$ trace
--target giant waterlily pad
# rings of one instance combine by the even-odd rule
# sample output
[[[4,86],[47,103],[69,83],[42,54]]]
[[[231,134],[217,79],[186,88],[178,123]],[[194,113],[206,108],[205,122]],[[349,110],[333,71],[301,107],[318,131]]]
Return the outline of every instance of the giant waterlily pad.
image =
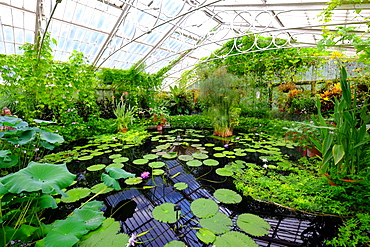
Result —
[[[191,204],[191,209],[194,215],[200,218],[208,218],[213,216],[217,213],[218,209],[218,206],[216,202],[210,199],[201,198],[194,200]]]
[[[148,163],[150,161],[147,159],[135,159],[137,160],[133,160],[133,164],[139,165],[143,165]]]
[[[62,196],[61,201],[67,203],[75,202],[79,200],[88,196],[91,192],[92,191],[88,188],[74,188],[70,190],[66,191],[67,197],[63,197]]]
[[[141,177],[131,177],[133,178],[129,178],[125,180],[125,183],[129,185],[133,185],[141,183],[143,180]]]
[[[212,159],[207,159],[203,161],[204,165],[211,166],[216,166],[220,163],[216,160]]]
[[[149,167],[154,168],[160,168],[166,165],[164,162],[158,161],[156,162],[150,162],[148,165]]]
[[[176,214],[175,210],[174,209],[175,204],[171,203],[164,203],[160,205],[155,207],[152,212],[153,218],[157,220],[158,221],[165,223],[174,223],[177,221]]]
[[[65,193],[61,189],[68,187],[74,180],[76,176],[69,172],[65,164],[53,164],[30,162],[27,167],[15,173],[13,173],[4,177],[0,178],[0,181],[9,192],[16,194],[18,194],[23,191],[31,192],[42,191],[43,193],[50,194],[55,192],[63,194]]]
[[[232,231],[230,231],[220,236],[217,236],[215,241],[213,244],[218,247],[239,247],[243,246],[248,247],[258,247],[258,246],[253,240],[253,239],[246,235],[240,232]]]
[[[213,243],[211,242],[215,241],[216,235],[211,231],[207,229],[206,229],[203,228],[199,230],[196,234],[196,235],[202,242],[207,243]]]
[[[179,154],[178,159],[184,161],[189,161],[194,159],[193,156],[189,155],[180,155]]]
[[[198,160],[192,160],[187,162],[186,161],[186,165],[187,165],[191,167],[198,167],[202,165],[202,162]]]
[[[98,165],[93,165],[86,168],[88,171],[96,171],[101,170],[107,166],[103,164],[96,164]]]
[[[217,189],[214,193],[214,197],[221,202],[228,204],[233,204],[241,202],[242,198],[241,196],[234,191],[227,189]]]
[[[254,236],[263,236],[267,234],[270,229],[270,227],[269,223],[260,217],[256,215],[250,214],[243,214],[239,215],[236,223],[239,228],[245,232]]]
[[[207,159],[209,156],[206,154],[198,152],[194,153],[191,155],[196,159]]]
[[[222,213],[218,212],[217,211],[216,215],[206,219],[201,219],[199,220],[199,224],[204,228],[206,228],[210,230],[214,233],[217,234],[221,234],[231,230],[230,229],[230,228],[233,224],[233,223],[229,217]]]

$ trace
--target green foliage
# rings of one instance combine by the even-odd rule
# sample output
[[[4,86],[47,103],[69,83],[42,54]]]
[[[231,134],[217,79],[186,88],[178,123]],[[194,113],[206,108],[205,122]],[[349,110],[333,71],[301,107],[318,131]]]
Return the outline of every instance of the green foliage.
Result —
[[[178,116],[168,116],[167,118],[170,123],[171,123],[171,127],[176,128],[212,128],[211,121],[207,116],[203,115],[186,115],[182,116],[180,115]]]
[[[127,129],[130,123],[131,125],[135,119],[134,116],[136,113],[137,108],[136,107],[132,107],[128,104],[123,102],[124,101],[120,101],[117,105],[115,110],[114,111],[115,116],[117,117],[116,122],[117,126],[119,131],[123,131],[123,129]]]

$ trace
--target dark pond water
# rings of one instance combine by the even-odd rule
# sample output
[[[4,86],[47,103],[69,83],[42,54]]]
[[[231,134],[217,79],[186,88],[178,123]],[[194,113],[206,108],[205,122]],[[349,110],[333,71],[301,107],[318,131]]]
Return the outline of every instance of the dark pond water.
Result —
[[[180,155],[190,155],[196,152],[204,152],[211,158],[217,160],[220,164],[214,167],[207,166],[193,167],[186,166],[184,161],[177,159],[165,159],[160,156],[154,161],[162,161],[166,163],[164,175],[151,177],[140,184],[130,186],[120,180],[121,191],[115,191],[97,196],[96,199],[105,202],[105,216],[111,216],[120,221],[122,232],[129,234],[138,234],[149,231],[139,239],[143,242],[134,246],[147,246],[160,247],[172,240],[181,240],[191,247],[204,246],[212,246],[202,243],[196,236],[197,228],[196,218],[192,213],[190,209],[191,202],[199,198],[207,198],[216,200],[213,195],[214,191],[219,188],[235,189],[232,179],[227,177],[222,177],[216,174],[215,170],[236,159],[263,165],[262,159],[266,155],[256,152],[247,152],[245,156],[237,156],[227,152],[252,146],[248,138],[253,138],[253,146],[266,139],[262,133],[249,135],[239,133],[231,139],[221,140],[209,137],[211,133],[207,130],[199,130],[192,132],[164,130],[163,134],[152,132],[154,138],[137,147],[117,147],[109,148],[110,152],[97,156],[90,160],[82,161],[74,159],[67,164],[70,171],[78,175],[78,183],[74,186],[90,188],[101,182],[101,175],[104,170],[91,172],[87,171],[87,167],[98,164],[111,164],[113,159],[108,157],[113,154],[120,154],[129,159],[122,169],[140,176],[143,171],[151,171],[150,167],[143,165],[133,165],[131,161],[142,158],[144,154],[160,152],[157,147],[164,144],[169,143],[166,151],[176,152]],[[250,213],[263,217],[272,227],[267,236],[253,238],[259,246],[323,246],[323,240],[332,238],[336,231],[339,222],[337,218],[323,217],[318,217],[295,212],[270,204],[259,202],[244,196],[240,203],[233,205],[219,203],[221,212],[227,215],[234,221],[239,214]],[[177,224],[165,224],[154,220],[151,213],[154,207],[167,202],[173,203],[179,206],[181,213]],[[52,220],[65,218],[74,208],[79,206],[83,200],[72,203],[61,203],[57,211],[51,211],[44,215]],[[280,149],[283,154],[287,154],[292,160],[298,159],[303,154],[295,148],[281,146]],[[179,191],[173,185],[182,181],[188,185],[186,189]],[[214,153],[221,153],[226,151],[228,157],[214,157]],[[94,150],[100,146],[88,146],[86,150]],[[217,152],[213,147],[220,147]],[[79,156],[84,149],[79,149]],[[238,230],[235,225],[232,230]]]

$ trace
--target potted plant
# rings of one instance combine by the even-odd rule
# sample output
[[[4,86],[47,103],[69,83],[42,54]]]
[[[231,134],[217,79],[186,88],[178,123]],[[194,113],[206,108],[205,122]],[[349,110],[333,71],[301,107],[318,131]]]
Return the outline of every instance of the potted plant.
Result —
[[[121,102],[117,104],[116,109],[113,111],[116,117],[117,117],[116,122],[119,132],[126,132],[130,123],[131,125],[134,119],[135,119],[134,116],[136,112],[136,107],[132,107],[129,105],[121,101]]]
[[[151,109],[150,108],[151,118],[152,123],[156,126],[157,130],[161,131],[163,128],[163,127],[167,122],[168,112],[165,106],[159,106]]]

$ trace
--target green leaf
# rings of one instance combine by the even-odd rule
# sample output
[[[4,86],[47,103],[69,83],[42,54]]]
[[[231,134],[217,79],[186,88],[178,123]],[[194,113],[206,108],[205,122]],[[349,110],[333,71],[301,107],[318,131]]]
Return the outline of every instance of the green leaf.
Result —
[[[133,160],[133,164],[139,165],[143,165],[148,163],[150,161],[147,159],[135,159],[137,160]]]
[[[217,236],[215,241],[213,244],[218,247],[239,247],[243,246],[248,247],[258,247],[258,246],[253,240],[253,239],[246,235],[240,232],[230,231],[220,236]]]
[[[177,156],[177,152],[169,152],[167,153],[163,155],[162,154],[162,158],[169,159],[175,159]]]
[[[117,157],[119,158],[114,158],[113,161],[115,163],[124,163],[128,161],[130,159],[126,157]]]
[[[61,135],[46,131],[42,130],[41,131],[40,136],[41,140],[44,140],[50,143],[62,143],[64,142],[64,138]]]
[[[8,156],[2,157],[0,159],[0,168],[9,168],[14,166],[17,165],[19,161],[19,157],[16,155],[6,155]]]
[[[198,167],[202,165],[202,162],[198,160],[193,160],[186,162],[186,165],[192,167]]]
[[[133,185],[141,183],[143,181],[141,177],[132,177],[127,179],[126,178],[125,183],[129,185]]]
[[[191,209],[194,215],[200,218],[208,218],[213,216],[217,213],[219,208],[216,202],[210,199],[200,198],[195,200],[191,203]]]
[[[97,165],[93,165],[86,168],[88,171],[96,171],[101,170],[107,166],[103,164],[99,164]]]
[[[175,183],[174,186],[177,190],[183,190],[187,188],[188,186],[188,184],[181,182],[179,183]]]
[[[197,152],[195,153],[193,153],[192,156],[196,159],[207,159],[209,156],[203,153]]]
[[[184,161],[189,161],[195,159],[190,155],[180,155],[179,154],[178,159]]]
[[[154,168],[160,168],[166,165],[164,162],[158,161],[156,162],[150,162],[148,165],[149,167]]]
[[[165,244],[164,247],[187,247],[187,245],[183,242],[176,240],[172,240],[174,241],[171,241]]]
[[[158,158],[159,156],[155,154],[148,154],[143,156],[144,159],[153,160]]]
[[[212,159],[207,159],[203,161],[203,164],[209,166],[216,166],[220,163],[216,160]]]
[[[332,149],[334,161],[334,165],[337,165],[343,158],[345,154],[345,152],[343,146],[344,145],[339,145],[337,144],[333,146],[333,151]]]
[[[73,214],[74,215],[70,216],[78,219],[84,221],[87,230],[94,230],[100,226],[103,222],[105,218],[102,211],[99,211],[90,209],[86,209],[82,208],[83,209],[75,209]]]
[[[154,176],[158,176],[164,174],[164,170],[160,169],[153,169],[152,172],[153,177]]]
[[[56,202],[54,198],[51,195],[47,194],[42,194],[38,199],[38,206],[43,209],[47,208],[51,208],[54,209],[58,207]]]
[[[270,225],[265,220],[258,216],[251,214],[242,214],[240,215],[239,215],[236,223],[239,228],[245,232],[254,236],[262,236],[267,234],[270,229]]]
[[[66,193],[67,197],[62,197],[61,200],[62,202],[69,203],[77,201],[88,196],[91,192],[92,191],[88,188],[74,188],[72,189],[67,191]]]
[[[206,228],[210,230],[214,233],[217,234],[221,234],[231,230],[230,229],[230,228],[233,224],[233,223],[229,217],[222,213],[218,212],[217,211],[216,215],[206,219],[201,219],[199,220],[199,224],[204,228]]]
[[[211,231],[207,229],[200,229],[196,234],[196,235],[202,242],[207,243],[211,243],[216,240],[216,235]]]
[[[231,176],[233,175],[233,171],[232,171],[228,168],[219,168],[215,171],[218,175],[223,176]]]
[[[4,177],[0,178],[0,182],[4,185],[7,190],[12,193],[17,194],[23,191],[32,192],[41,191],[46,194],[50,194],[55,192],[63,194],[65,193],[60,190],[67,187],[74,181],[74,179],[76,176],[69,172],[65,164],[53,164],[30,162],[27,167],[15,173],[10,174]]]
[[[116,190],[120,190],[121,188],[117,180],[111,177],[107,174],[103,173],[102,175],[102,179],[103,183],[107,186],[113,187]]]
[[[135,174],[131,173],[128,172],[122,169],[114,167],[112,167],[104,169],[109,173],[110,177],[114,178],[115,179],[126,178],[131,177],[135,177]]]
[[[241,196],[234,191],[227,189],[217,189],[214,193],[214,197],[221,202],[228,204],[233,204],[241,202],[242,198]]]
[[[157,220],[158,221],[165,223],[174,223],[177,221],[176,214],[175,210],[174,209],[175,204],[171,203],[164,203],[160,205],[155,207],[152,212],[153,218]]]
[[[103,194],[113,191],[114,189],[105,185],[104,183],[100,183],[95,185],[91,188],[91,192],[95,194],[99,193],[102,194]]]

